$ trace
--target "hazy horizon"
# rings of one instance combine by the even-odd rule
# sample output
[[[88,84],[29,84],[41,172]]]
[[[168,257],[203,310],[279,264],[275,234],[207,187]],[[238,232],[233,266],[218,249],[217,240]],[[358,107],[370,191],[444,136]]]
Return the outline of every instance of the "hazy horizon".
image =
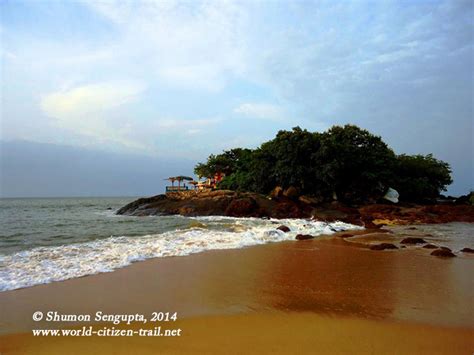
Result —
[[[168,160],[139,155],[108,152],[63,145],[16,141],[6,142],[0,140],[0,166],[2,171],[9,171],[9,175],[0,177],[0,198],[22,198],[113,197],[138,197],[149,196],[163,193],[168,182],[165,177],[181,175],[194,176],[193,167],[198,162],[188,159]],[[467,194],[470,190],[463,191],[459,184],[454,181],[443,194],[457,196]],[[67,189],[58,189],[58,186],[64,186],[63,181],[69,182]],[[87,174],[92,174],[94,179],[87,178]],[[35,175],[28,174],[34,168]]]
[[[298,2],[210,1],[183,2],[179,1],[18,1],[0,2],[1,113],[0,137],[2,148],[1,196],[21,194],[48,195],[132,194],[138,196],[163,192],[166,176],[191,174],[195,163],[204,161],[209,154],[236,147],[254,148],[274,137],[278,130],[299,126],[312,131],[323,131],[334,125],[355,124],[381,137],[398,154],[432,154],[452,166],[454,182],[446,194],[460,195],[474,189],[474,25],[474,3],[468,0],[402,1],[311,1]]]

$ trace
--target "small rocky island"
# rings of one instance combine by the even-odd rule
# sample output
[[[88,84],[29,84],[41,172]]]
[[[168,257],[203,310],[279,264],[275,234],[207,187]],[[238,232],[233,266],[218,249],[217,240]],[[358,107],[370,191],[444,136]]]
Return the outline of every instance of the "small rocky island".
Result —
[[[355,206],[346,205],[337,201],[327,202],[322,202],[313,197],[298,194],[297,189],[291,187],[285,190],[277,186],[270,195],[266,195],[248,192],[239,192],[228,190],[174,192],[136,200],[118,210],[116,214],[135,216],[168,215],[197,216],[210,216],[215,215],[237,217],[278,218],[308,218],[326,221],[333,221],[337,220],[371,228],[388,224],[443,223],[456,221],[463,222],[474,222],[474,206],[467,204],[456,204],[452,203],[421,205],[417,204],[407,204],[378,203]]]
[[[168,178],[172,184],[177,180],[178,186],[167,186],[165,194],[137,200],[120,209],[117,214],[137,216],[161,215],[206,216],[214,215],[238,217],[275,218],[310,218],[329,222],[337,220],[367,227],[389,224],[440,223],[457,221],[464,222],[474,222],[474,192],[459,198],[441,196],[441,191],[445,191],[452,182],[451,169],[448,163],[437,159],[431,155],[416,155],[396,154],[380,137],[353,125],[334,126],[323,133],[308,131],[297,126],[290,131],[279,131],[274,139],[264,142],[258,149],[235,148],[216,155],[211,154],[206,162],[195,165],[194,173],[200,178],[195,182],[192,177],[182,176]],[[181,187],[181,180],[195,186],[193,190]],[[201,177],[207,178],[203,183]]]

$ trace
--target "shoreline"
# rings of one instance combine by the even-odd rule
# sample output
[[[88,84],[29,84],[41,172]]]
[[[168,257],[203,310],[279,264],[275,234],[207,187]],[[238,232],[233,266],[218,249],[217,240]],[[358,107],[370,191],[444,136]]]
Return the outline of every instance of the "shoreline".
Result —
[[[0,293],[1,332],[0,337],[0,352],[20,353],[33,349],[39,353],[79,353],[101,348],[120,353],[120,344],[132,344],[143,351],[153,352],[158,348],[169,353],[189,353],[193,346],[201,347],[206,353],[219,353],[223,346],[231,346],[237,353],[254,349],[240,342],[241,337],[257,333],[267,342],[260,344],[260,353],[265,353],[270,343],[276,346],[274,353],[286,353],[295,342],[301,343],[301,353],[309,353],[324,342],[327,350],[346,352],[352,345],[354,353],[365,353],[371,349],[387,352],[387,344],[397,341],[396,349],[411,354],[420,350],[447,353],[456,348],[464,352],[474,350],[474,311],[471,306],[474,290],[472,280],[473,254],[449,259],[430,256],[430,250],[415,246],[397,250],[379,251],[369,250],[368,245],[374,242],[399,240],[402,236],[385,229],[346,231],[305,241],[285,241],[251,246],[240,249],[212,250],[186,256],[146,259],[114,271],[8,291]],[[86,338],[76,339],[32,336],[31,329],[77,328],[86,324],[98,327],[99,323],[33,322],[31,318],[35,311],[56,311],[62,314],[91,314],[101,310],[104,314],[150,314],[154,311],[178,312],[178,323],[186,336],[179,338]],[[135,329],[138,325],[122,325],[117,326]],[[351,339],[339,343],[336,337]],[[427,336],[419,339],[420,332]]]

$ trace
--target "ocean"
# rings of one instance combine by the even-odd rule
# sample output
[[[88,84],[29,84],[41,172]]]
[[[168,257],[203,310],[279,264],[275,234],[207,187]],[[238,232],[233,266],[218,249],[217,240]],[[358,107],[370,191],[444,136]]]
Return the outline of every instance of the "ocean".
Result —
[[[346,223],[338,222],[331,223],[303,220],[274,220],[251,218],[162,216],[133,217],[116,215],[115,211],[136,198],[40,198],[0,199],[0,291],[5,291],[111,271],[124,267],[134,262],[157,257],[183,256],[208,250],[241,248],[266,243],[293,240],[298,233],[316,235],[327,235],[344,230],[360,228]],[[276,229],[281,223],[292,229],[288,234]]]

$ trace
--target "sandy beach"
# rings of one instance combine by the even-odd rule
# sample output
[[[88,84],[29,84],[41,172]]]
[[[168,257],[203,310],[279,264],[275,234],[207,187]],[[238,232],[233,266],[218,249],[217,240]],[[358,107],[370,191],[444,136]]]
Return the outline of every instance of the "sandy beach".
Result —
[[[0,293],[1,328],[0,349],[1,353],[46,353],[50,354],[95,352],[103,348],[105,352],[129,353],[134,346],[144,352],[187,353],[196,348],[202,353],[238,353],[305,353],[330,352],[381,353],[470,353],[474,350],[473,267],[473,256],[467,255],[446,259],[430,256],[430,250],[414,247],[392,251],[373,251],[338,237],[326,237],[308,241],[276,243],[236,250],[211,251],[189,256],[146,260],[113,272]],[[33,322],[31,316],[36,311],[55,311],[65,314],[95,314],[98,310],[108,314],[150,314],[155,311],[178,312],[177,324],[182,330],[182,337],[158,338],[136,337],[123,339],[91,337],[72,338],[32,337],[31,329],[83,326],[82,323]],[[91,323],[95,328],[103,325]],[[132,324],[123,328],[138,327]]]

